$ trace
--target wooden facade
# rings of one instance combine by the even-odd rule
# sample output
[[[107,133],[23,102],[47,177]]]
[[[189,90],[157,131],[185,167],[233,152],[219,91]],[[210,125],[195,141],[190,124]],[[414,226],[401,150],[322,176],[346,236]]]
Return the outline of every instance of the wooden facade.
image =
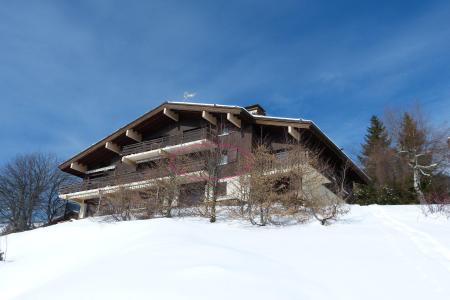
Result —
[[[162,159],[181,154],[186,155],[205,150],[218,144],[234,145],[238,151],[228,150],[221,172],[225,183],[236,174],[236,155],[244,155],[252,152],[252,148],[262,140],[268,141],[274,151],[282,150],[287,140],[300,140],[312,147],[320,147],[324,156],[335,164],[337,168],[349,159],[332,141],[328,139],[312,121],[297,119],[279,118],[265,116],[265,111],[259,104],[248,107],[176,102],[166,102],[86,149],[60,165],[60,170],[79,177],[81,182],[60,188],[60,197],[79,202],[82,207],[81,217],[91,214],[102,193],[119,185],[135,188],[150,184],[151,180],[166,175],[153,169],[153,162]],[[349,178],[350,182],[366,183],[370,179],[352,162]],[[184,173],[179,176],[205,170],[205,165],[200,161],[188,163],[182,167]],[[189,184],[202,185],[201,181]],[[225,199],[228,192],[224,192]]]

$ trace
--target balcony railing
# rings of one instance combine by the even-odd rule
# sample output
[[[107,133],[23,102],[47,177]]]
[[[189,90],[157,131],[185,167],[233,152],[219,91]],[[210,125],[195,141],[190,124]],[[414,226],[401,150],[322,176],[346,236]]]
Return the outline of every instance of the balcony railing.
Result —
[[[309,160],[309,153],[308,151],[304,151],[298,152],[297,153],[286,150],[287,151],[282,151],[274,154],[278,164],[279,163],[283,164],[287,163],[287,164],[295,162],[308,162]]]
[[[206,139],[214,141],[214,136],[209,128],[201,128],[199,129],[193,130],[176,135],[167,136],[159,138],[141,142],[129,145],[123,147],[122,152],[122,156],[145,152],[162,148],[200,140]]]
[[[59,190],[60,194],[66,194],[102,188],[126,184],[159,178],[167,176],[172,172],[179,176],[187,173],[205,170],[205,161],[192,161],[190,162],[181,164],[178,166],[167,166],[167,168],[162,168],[148,169],[144,171],[139,171],[115,175],[115,174],[92,179],[87,179],[82,182],[63,186]]]

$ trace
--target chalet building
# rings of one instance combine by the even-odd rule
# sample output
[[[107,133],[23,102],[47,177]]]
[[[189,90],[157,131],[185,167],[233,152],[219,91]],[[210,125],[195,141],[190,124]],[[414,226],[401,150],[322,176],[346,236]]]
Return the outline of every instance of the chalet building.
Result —
[[[310,120],[267,116],[265,110],[258,104],[246,107],[226,105],[179,102],[165,102],[66,161],[59,166],[61,170],[81,178],[79,182],[61,188],[59,197],[79,203],[81,208],[79,218],[94,215],[103,195],[121,188],[138,190],[148,188],[157,179],[167,175],[155,170],[155,162],[175,156],[192,155],[215,147],[219,144],[224,145],[222,154],[219,193],[219,200],[229,200],[235,198],[237,177],[245,175],[247,168],[238,166],[238,160],[243,161],[256,145],[262,141],[269,144],[274,153],[281,155],[286,151],[286,142],[291,141],[306,141],[310,145],[321,148],[322,154],[338,168],[344,164],[350,162],[350,168],[347,176],[349,187],[354,183],[367,183],[369,178]],[[207,170],[204,163],[193,160],[172,171],[178,172],[178,176],[186,179],[186,184],[182,186],[182,190],[200,190],[206,186],[204,174]],[[179,194],[179,202],[191,203],[202,199],[204,192]]]

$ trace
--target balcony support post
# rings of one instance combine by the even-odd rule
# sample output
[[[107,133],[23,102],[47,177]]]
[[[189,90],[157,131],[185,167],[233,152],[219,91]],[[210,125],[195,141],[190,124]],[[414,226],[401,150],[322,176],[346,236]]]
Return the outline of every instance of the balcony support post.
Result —
[[[86,211],[86,207],[87,207],[85,202],[84,201],[80,203],[79,202],[80,206],[79,214],[78,218],[81,219],[85,218]]]

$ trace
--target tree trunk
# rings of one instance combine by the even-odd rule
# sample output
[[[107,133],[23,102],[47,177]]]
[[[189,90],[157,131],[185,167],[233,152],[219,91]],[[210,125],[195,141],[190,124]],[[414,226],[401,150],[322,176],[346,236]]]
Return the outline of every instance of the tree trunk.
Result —
[[[425,204],[425,200],[424,195],[421,189],[420,176],[419,169],[416,167],[414,167],[413,172],[414,188],[419,200],[420,204]]]

